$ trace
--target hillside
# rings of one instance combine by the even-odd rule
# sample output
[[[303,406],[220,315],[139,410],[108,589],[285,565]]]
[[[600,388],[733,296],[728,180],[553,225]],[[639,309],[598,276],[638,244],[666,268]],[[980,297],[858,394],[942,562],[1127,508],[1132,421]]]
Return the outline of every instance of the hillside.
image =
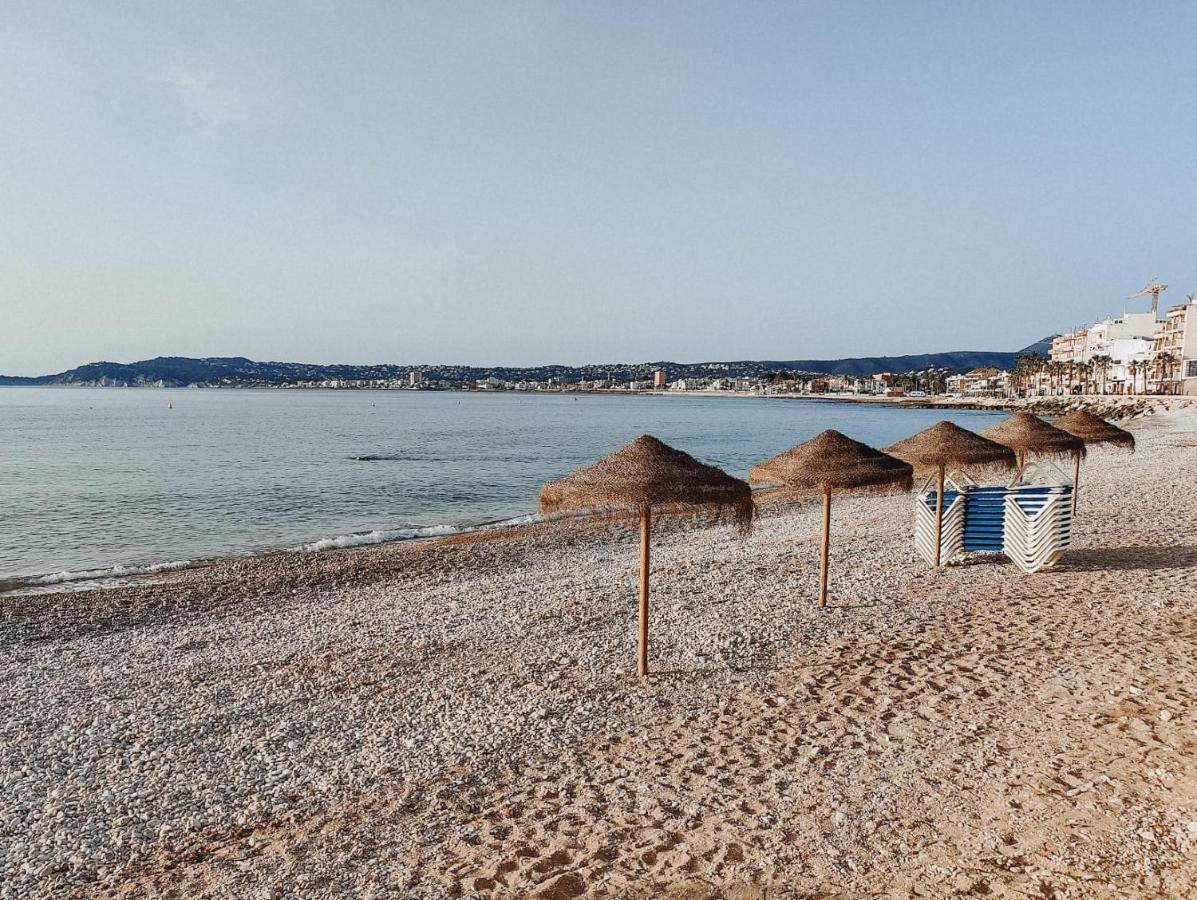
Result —
[[[328,365],[290,362],[259,362],[242,357],[216,358],[160,357],[131,363],[93,362],[61,373],[32,377],[0,376],[0,385],[184,386],[275,386],[331,380],[374,380],[406,378],[409,371],[418,370],[430,381],[460,382],[493,377],[503,380],[594,379],[632,380],[649,377],[654,369],[664,369],[670,379],[689,377],[749,377],[780,371],[849,375],[918,371],[934,368],[955,372],[982,366],[1013,367],[1017,354],[1031,350],[1044,353],[1051,341],[1050,337],[1018,352],[961,351],[898,356],[827,359],[740,361],[681,363],[669,361],[637,363],[590,364],[581,366],[547,365],[531,367],[484,367],[461,365],[340,364]]]

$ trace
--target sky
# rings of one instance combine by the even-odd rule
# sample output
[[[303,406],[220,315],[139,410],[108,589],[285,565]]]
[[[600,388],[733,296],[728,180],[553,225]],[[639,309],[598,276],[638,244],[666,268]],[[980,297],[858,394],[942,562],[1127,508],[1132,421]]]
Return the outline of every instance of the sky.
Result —
[[[1155,276],[1168,283],[1164,306],[1197,289],[1197,6],[1189,3],[577,2],[70,2],[7,0],[0,8],[0,374],[47,374],[99,359],[124,362],[167,354],[316,362],[509,365],[661,360],[786,359],[1020,348],[1046,335],[1145,304],[1124,299]]]

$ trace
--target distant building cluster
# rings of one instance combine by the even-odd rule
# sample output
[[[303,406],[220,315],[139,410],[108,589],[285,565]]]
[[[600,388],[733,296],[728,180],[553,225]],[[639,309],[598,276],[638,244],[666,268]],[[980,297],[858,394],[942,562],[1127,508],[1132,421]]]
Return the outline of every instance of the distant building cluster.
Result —
[[[737,377],[688,376],[670,380],[663,369],[654,370],[650,378],[621,380],[613,378],[571,379],[564,377],[550,377],[544,380],[504,379],[493,376],[469,380],[431,379],[414,369],[402,378],[370,379],[334,379],[303,381],[287,386],[296,388],[545,392],[697,392],[766,395],[814,395],[845,394],[888,397],[919,396],[943,393],[954,385],[993,387],[993,377],[980,379],[950,374],[943,368],[932,368],[920,372],[886,373],[864,376],[790,372],[775,372],[757,376]],[[976,371],[996,374],[998,369]]]
[[[888,372],[870,375],[833,375],[811,372],[767,371],[763,363],[665,364],[674,374],[655,364],[622,364],[578,367],[551,366],[525,370],[480,370],[457,366],[434,366],[419,368],[369,367],[352,372],[357,378],[296,380],[280,386],[360,389],[546,392],[705,393],[794,396],[842,395],[915,398],[937,395],[965,398],[1091,394],[1197,394],[1197,297],[1190,295],[1185,303],[1170,307],[1161,319],[1154,311],[1164,284],[1152,284],[1137,296],[1152,292],[1152,312],[1128,312],[1055,337],[1045,352],[1024,351],[1011,371],[985,366],[966,371],[932,367],[920,371]]]
[[[299,382],[288,387],[339,389],[434,390],[578,393],[674,393],[693,392],[766,396],[857,396],[899,398],[904,397],[916,398],[947,394],[962,397],[1007,396],[1015,392],[1015,380],[1012,373],[992,367],[977,368],[965,373],[953,374],[948,369],[932,367],[924,370],[899,373],[890,372],[867,375],[835,375],[795,372],[775,372],[757,376],[737,377],[688,376],[670,380],[663,369],[653,371],[651,378],[622,380],[609,378],[575,379],[552,377],[542,380],[504,379],[493,376],[469,380],[430,379],[413,370],[404,378],[378,379],[337,379]]]

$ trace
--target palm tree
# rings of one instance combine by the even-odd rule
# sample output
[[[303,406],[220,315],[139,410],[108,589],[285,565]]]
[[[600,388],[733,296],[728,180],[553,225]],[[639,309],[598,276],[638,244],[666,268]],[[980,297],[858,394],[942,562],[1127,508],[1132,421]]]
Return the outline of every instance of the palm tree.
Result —
[[[1090,393],[1089,389],[1091,382],[1091,378],[1093,367],[1090,362],[1082,362],[1075,365],[1079,378],[1082,394]]]
[[[1172,377],[1178,361],[1173,354],[1166,352],[1157,356],[1155,360],[1157,378],[1160,382],[1158,392],[1167,394],[1172,392]]]
[[[1019,390],[1021,384],[1024,395],[1029,394],[1031,376],[1034,370],[1035,358],[1039,355],[1033,352],[1019,355],[1016,359],[1016,364],[1012,373],[1015,392]]]
[[[1063,363],[1056,361],[1052,361],[1047,363],[1045,367],[1049,378],[1049,389],[1053,394],[1056,392],[1058,382],[1061,381],[1064,369]]]
[[[1129,377],[1130,388],[1129,393],[1133,396],[1137,391],[1137,374],[1139,370],[1139,363],[1134,360],[1130,360],[1126,365],[1127,372]]]
[[[1106,376],[1113,359],[1107,355],[1100,354],[1093,357],[1091,361],[1091,365],[1099,382],[1100,393],[1105,395]]]
[[[1048,363],[1048,361],[1037,353],[1032,358],[1030,371],[1033,377],[1035,392],[1039,394],[1043,392],[1042,380]]]
[[[1015,375],[1020,376],[1025,386],[1025,391],[1029,394],[1032,389],[1032,381],[1043,369],[1045,362],[1044,357],[1035,351],[1030,351],[1019,356],[1017,360]]]

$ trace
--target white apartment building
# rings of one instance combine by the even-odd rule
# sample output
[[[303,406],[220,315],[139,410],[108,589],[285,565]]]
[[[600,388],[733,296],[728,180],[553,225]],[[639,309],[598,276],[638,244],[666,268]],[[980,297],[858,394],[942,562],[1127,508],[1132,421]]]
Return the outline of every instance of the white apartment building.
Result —
[[[1097,355],[1109,355],[1108,346],[1111,342],[1129,340],[1152,340],[1158,327],[1158,323],[1153,313],[1149,312],[1125,313],[1120,319],[1108,318],[1088,328],[1083,357],[1077,360],[1087,362]]]
[[[1051,361],[1066,364],[1091,363],[1095,357],[1108,357],[1110,361],[1104,371],[1104,375],[1093,373],[1092,382],[1103,384],[1106,393],[1139,393],[1145,390],[1146,381],[1151,364],[1153,342],[1160,325],[1152,312],[1129,312],[1118,318],[1109,317],[1089,327],[1059,336],[1052,341]]]
[[[1197,300],[1191,299],[1188,303],[1175,305],[1169,309],[1154,338],[1152,349],[1152,377],[1158,379],[1160,389],[1168,393],[1197,395]],[[1174,362],[1167,370],[1160,360],[1166,353]]]
[[[1051,362],[1068,363],[1074,363],[1083,361],[1087,344],[1087,332],[1084,328],[1080,330],[1059,335],[1053,339],[1050,355]]]
[[[1152,312],[1132,312],[1117,318],[1107,318],[1091,326],[1058,336],[1052,342],[1051,361],[1067,363],[1089,362],[1094,356],[1109,355],[1109,345],[1115,341],[1138,340],[1152,341],[1160,325]]]
[[[1098,382],[1104,382],[1106,393],[1122,394],[1129,393],[1142,393],[1146,377],[1145,373],[1150,364],[1152,344],[1151,340],[1140,338],[1128,338],[1108,341],[1098,355],[1108,356],[1112,361],[1104,373],[1104,378],[1098,377]]]

